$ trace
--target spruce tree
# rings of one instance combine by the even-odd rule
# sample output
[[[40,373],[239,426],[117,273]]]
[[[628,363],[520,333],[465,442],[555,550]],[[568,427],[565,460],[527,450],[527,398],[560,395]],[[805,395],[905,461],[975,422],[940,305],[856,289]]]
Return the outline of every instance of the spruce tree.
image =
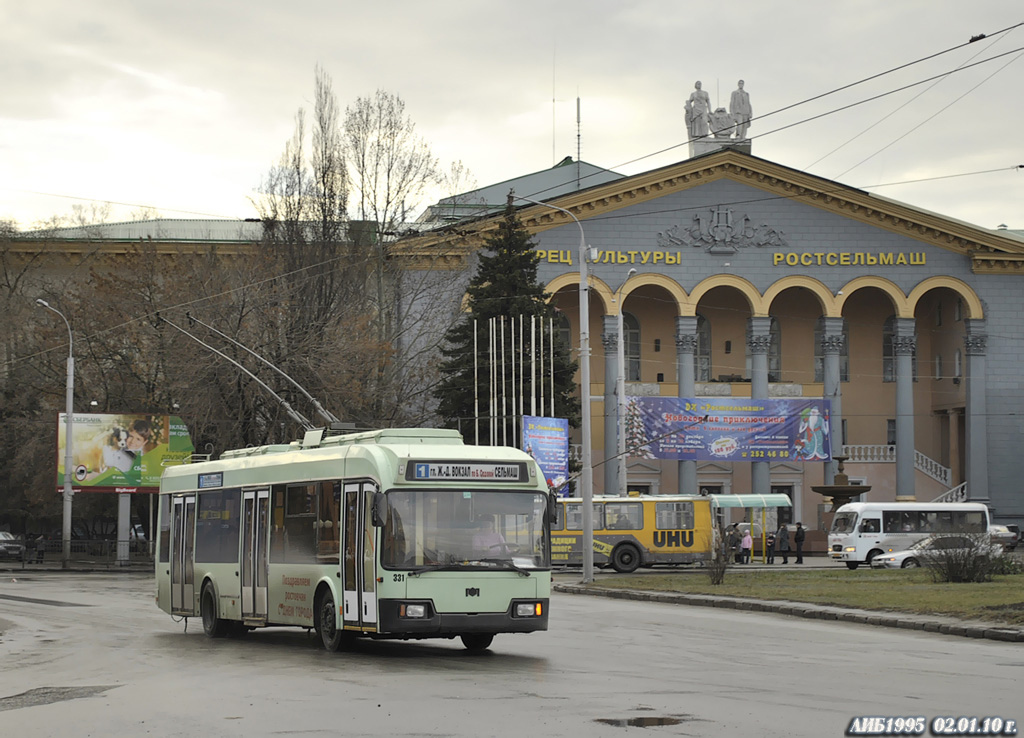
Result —
[[[547,301],[548,295],[538,281],[536,244],[517,216],[510,196],[497,232],[486,241],[478,256],[477,270],[467,288],[467,312],[446,334],[442,354],[441,377],[435,396],[439,402],[438,412],[447,427],[460,429],[467,443],[475,443],[474,357],[477,363],[477,388],[480,418],[480,444],[490,445],[491,387],[490,318],[503,318],[506,334],[504,387],[507,400],[519,397],[519,366],[526,367],[524,382],[525,414],[530,414],[530,334],[531,316],[544,326],[545,336],[550,319],[555,318],[555,310]],[[580,411],[574,378],[577,365],[569,356],[570,348],[560,338],[556,321],[554,335],[554,410],[546,400],[544,415],[566,418],[572,428],[579,427]],[[492,358],[498,370],[496,390],[499,394],[498,424],[504,423],[509,445],[519,437],[521,415],[507,404],[503,418],[500,403],[501,383],[500,354]],[[537,396],[551,397],[551,363],[548,340],[544,338],[544,366],[538,369]],[[521,348],[517,328],[515,346],[508,336],[510,321],[519,321],[522,315],[525,329]],[[517,377],[513,388],[510,368],[515,361]],[[497,443],[502,444],[505,436],[499,431]],[[476,328],[476,343],[474,347],[474,324]]]

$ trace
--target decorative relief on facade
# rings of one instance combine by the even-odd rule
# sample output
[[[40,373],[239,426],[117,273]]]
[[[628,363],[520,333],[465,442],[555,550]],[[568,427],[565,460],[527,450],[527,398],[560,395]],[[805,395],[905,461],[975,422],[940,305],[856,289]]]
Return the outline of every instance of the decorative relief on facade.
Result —
[[[892,340],[893,350],[896,355],[913,355],[916,349],[916,336],[893,336]]]
[[[971,334],[964,337],[965,350],[968,355],[984,355],[987,350],[987,335],[983,334]]]
[[[755,226],[749,217],[744,214],[737,214],[730,208],[720,206],[699,212],[694,215],[691,223],[676,225],[663,232],[659,232],[657,238],[659,246],[663,248],[677,248],[681,245],[704,248],[706,252],[714,254],[735,254],[740,248],[755,247],[788,247],[783,232],[764,224]]]
[[[828,355],[841,354],[845,344],[845,340],[843,334],[826,334],[822,336],[821,343],[823,354]]]
[[[698,344],[698,336],[694,334],[676,334],[675,339],[677,349],[682,351],[685,353],[693,353],[696,351]]]
[[[767,354],[769,350],[771,342],[771,336],[766,334],[767,335],[750,335],[747,339],[747,346],[751,354]]]
[[[601,334],[602,343],[606,351],[616,351],[617,349],[618,338],[616,333],[610,332],[606,332]]]

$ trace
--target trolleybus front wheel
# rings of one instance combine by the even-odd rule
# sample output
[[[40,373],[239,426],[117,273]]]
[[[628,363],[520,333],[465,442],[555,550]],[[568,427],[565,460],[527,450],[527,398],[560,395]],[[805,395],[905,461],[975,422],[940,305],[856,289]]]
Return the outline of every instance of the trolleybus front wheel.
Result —
[[[636,547],[630,544],[622,544],[613,551],[612,558],[612,566],[618,573],[632,573],[640,566],[641,560],[640,554]]]
[[[207,582],[203,589],[201,599],[201,613],[204,632],[206,636],[213,638],[224,637],[227,633],[231,623],[224,619],[219,618],[217,612],[217,602],[213,586]]]
[[[341,646],[345,635],[344,630],[338,627],[337,609],[332,594],[329,590],[325,590],[318,599],[316,607],[318,616],[315,625],[323,646],[328,652],[336,652]]]
[[[493,640],[494,635],[486,633],[474,633],[470,634],[465,634],[461,635],[461,639],[466,649],[473,651],[480,651],[485,650],[489,647]]]

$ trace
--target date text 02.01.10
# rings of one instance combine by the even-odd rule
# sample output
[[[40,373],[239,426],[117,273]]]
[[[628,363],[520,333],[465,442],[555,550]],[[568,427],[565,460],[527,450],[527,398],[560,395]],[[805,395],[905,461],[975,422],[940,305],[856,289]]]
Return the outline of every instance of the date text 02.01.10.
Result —
[[[999,717],[938,716],[929,721],[923,716],[857,716],[852,718],[846,732],[846,736],[868,735],[891,736],[921,736],[929,729],[932,736],[1016,736],[1018,732],[1016,720],[1010,720]]]

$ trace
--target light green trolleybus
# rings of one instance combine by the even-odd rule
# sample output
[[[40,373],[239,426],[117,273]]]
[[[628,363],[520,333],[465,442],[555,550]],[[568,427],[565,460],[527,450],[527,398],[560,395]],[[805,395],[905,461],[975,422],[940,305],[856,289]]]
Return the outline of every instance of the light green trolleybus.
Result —
[[[310,430],[302,441],[226,452],[219,460],[167,467],[161,480],[159,512],[159,548],[156,564],[157,604],[173,617],[201,617],[205,633],[213,638],[267,626],[314,628],[329,651],[356,637],[411,639],[460,637],[469,650],[487,649],[495,634],[547,630],[550,592],[550,522],[555,508],[534,459],[514,448],[466,446],[457,431],[433,429],[390,429],[334,436]]]

